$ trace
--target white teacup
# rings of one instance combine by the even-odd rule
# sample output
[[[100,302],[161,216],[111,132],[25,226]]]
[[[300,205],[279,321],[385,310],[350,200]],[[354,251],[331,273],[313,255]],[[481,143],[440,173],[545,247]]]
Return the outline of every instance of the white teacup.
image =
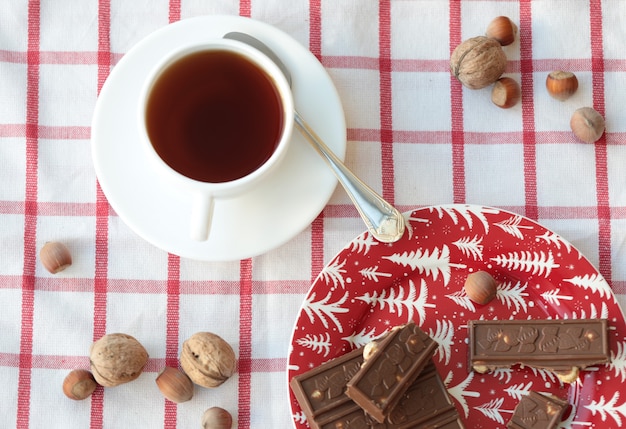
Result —
[[[233,197],[253,190],[260,179],[278,167],[287,150],[293,129],[294,103],[288,81],[274,62],[253,47],[234,40],[218,39],[179,47],[154,67],[141,93],[139,112],[139,126],[146,152],[154,167],[164,179],[188,194],[191,202],[190,217],[190,237],[199,241],[207,240],[209,236],[215,199]]]

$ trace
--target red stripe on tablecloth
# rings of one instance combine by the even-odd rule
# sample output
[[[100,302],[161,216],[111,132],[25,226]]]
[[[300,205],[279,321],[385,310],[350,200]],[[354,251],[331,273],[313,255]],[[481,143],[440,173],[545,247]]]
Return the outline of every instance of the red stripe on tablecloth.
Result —
[[[33,326],[35,292],[36,244],[37,223],[38,167],[39,73],[40,13],[40,1],[32,0],[28,3],[27,82],[26,117],[26,171],[24,221],[24,256],[22,280],[21,327],[16,424],[18,428],[29,428],[31,379],[32,372]]]
[[[598,243],[599,249],[599,270],[606,280],[611,283],[612,274],[611,259],[611,211],[609,201],[609,188],[606,138],[604,134],[595,145],[596,169],[596,191],[597,195],[599,239]],[[603,116],[605,116],[605,82],[604,78],[605,72],[603,60],[603,35],[602,4],[601,0],[590,0],[590,33],[592,68],[593,106]]]
[[[523,133],[519,131],[505,132],[492,132],[488,131],[474,132],[466,131],[464,134],[465,144],[519,144],[523,139]],[[64,140],[88,140],[90,136],[90,127],[84,126],[43,126],[39,125],[37,132],[39,139]],[[449,144],[451,137],[451,131],[424,131],[394,130],[393,137],[395,143],[428,143]],[[573,143],[575,139],[570,131],[534,131],[536,144],[545,144]],[[348,140],[355,141],[379,141],[380,133],[379,129],[347,128]],[[11,137],[22,138],[26,136],[26,124],[0,124],[0,137]],[[612,132],[604,136],[607,144],[621,146],[626,145],[626,132]]]
[[[93,340],[97,340],[106,334],[107,324],[107,292],[108,258],[108,223],[110,210],[108,202],[98,182],[96,182],[96,218],[94,292]],[[111,67],[110,22],[111,17],[110,10],[110,0],[99,0],[98,5],[98,58],[97,93],[99,94],[109,74]],[[96,389],[91,398],[90,429],[103,428],[104,389]]]
[[[251,0],[240,0],[239,3],[239,15],[245,17],[251,17]]]
[[[48,139],[71,140],[84,139],[86,140],[90,138],[90,127],[84,126],[47,126],[39,125],[37,131],[39,139]],[[26,134],[26,124],[0,124],[0,137],[24,137]]]
[[[240,297],[239,316],[239,345],[238,372],[239,376],[238,387],[238,428],[248,428],[250,424],[251,385],[251,374],[252,368],[251,363],[252,349],[251,345],[252,337],[252,297],[253,293],[252,268],[252,259],[245,259],[240,262],[240,282],[239,293]]]
[[[465,202],[466,187],[465,184],[465,137],[463,119],[463,88],[459,81],[451,74],[450,79],[451,83],[450,88],[451,92],[450,96],[451,110],[451,135],[453,195],[453,203],[461,203]],[[449,5],[450,14],[449,21],[450,55],[461,42],[461,2],[454,0],[450,0]]]
[[[318,217],[312,222],[311,229],[311,281],[313,282],[318,273],[323,269],[325,263],[324,250],[324,212],[322,211]],[[309,49],[318,59],[322,59],[322,45],[321,4],[321,0],[310,0],[309,5]]]
[[[181,0],[169,0],[169,23],[172,23],[180,20],[181,18]]]
[[[309,49],[321,62],[322,58],[322,44],[321,37],[322,33],[321,12],[321,0],[309,0]]]
[[[165,366],[176,368],[178,367],[179,323],[180,319],[180,257],[173,254],[168,254],[167,287],[166,331]],[[164,429],[175,429],[177,426],[177,413],[178,409],[177,404],[166,399],[164,401]],[[181,0],[170,0],[169,7],[169,22],[173,23],[180,20],[181,14]]]
[[[531,0],[522,0],[520,4],[520,25],[519,29],[520,45],[520,63],[522,102],[523,145],[524,167],[525,214],[529,219],[538,220],[537,193],[536,156],[536,143],[533,86],[533,52],[532,45],[533,41],[532,34],[532,7]]]
[[[172,254],[168,254],[168,269],[167,292],[166,327],[166,337],[165,366],[176,368],[178,367],[179,319],[180,321],[180,257]],[[177,404],[166,399],[164,402],[164,429],[175,429],[177,424]]]
[[[98,53],[90,51],[39,51],[40,60],[38,64],[81,65],[96,65],[98,61]],[[409,72],[413,71],[426,72],[449,72],[449,61],[445,59],[436,60],[414,59],[392,59],[391,63],[392,69],[397,72]],[[551,58],[549,59],[535,59],[533,63],[535,72],[548,72],[553,70],[588,71],[591,67],[589,58],[565,58],[559,59]],[[328,68],[350,68],[378,70],[379,63],[377,58],[361,56],[331,56],[321,58],[323,65]],[[0,50],[0,62],[27,64],[27,53],[20,51]],[[605,59],[604,68],[606,72],[618,72],[626,70],[626,59]],[[519,72],[520,65],[518,60],[512,59],[507,62],[507,73]],[[115,65],[125,54],[111,52],[111,64]],[[320,0],[310,0],[314,3]]]
[[[395,197],[395,180],[393,150],[393,110],[392,87],[391,42],[391,5],[389,0],[380,0],[379,7],[379,42],[380,118],[381,161],[382,173],[382,197],[394,205]]]

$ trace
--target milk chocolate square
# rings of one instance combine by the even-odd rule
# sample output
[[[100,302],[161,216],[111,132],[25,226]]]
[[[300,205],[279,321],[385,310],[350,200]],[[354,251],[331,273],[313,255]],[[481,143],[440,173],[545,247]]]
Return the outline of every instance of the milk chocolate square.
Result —
[[[358,372],[347,384],[346,394],[379,423],[383,423],[386,417],[400,400],[407,390],[413,383],[430,360],[437,347],[437,343],[416,325],[412,322],[389,332],[378,344],[374,352],[363,364]]]
[[[559,398],[551,396],[547,396],[531,390],[529,394],[523,397],[515,408],[512,418],[507,424],[507,428],[512,429],[554,429],[558,427],[564,413],[568,406],[567,402]]]

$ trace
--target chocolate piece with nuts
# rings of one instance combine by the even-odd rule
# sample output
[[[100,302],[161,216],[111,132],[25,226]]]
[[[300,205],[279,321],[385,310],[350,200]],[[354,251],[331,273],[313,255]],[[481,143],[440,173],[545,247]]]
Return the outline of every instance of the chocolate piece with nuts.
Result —
[[[411,384],[398,403],[391,411],[383,423],[376,422],[363,410],[359,408],[343,416],[339,416],[334,420],[326,425],[322,426],[322,429],[348,428],[365,429],[399,429],[422,428],[461,429],[465,427],[434,365],[431,361],[415,381]]]
[[[567,402],[559,398],[552,396],[547,396],[531,390],[528,395],[524,396],[516,407],[511,420],[507,423],[507,428],[512,429],[554,429],[558,427],[564,413],[568,406]]]
[[[312,429],[318,429],[354,413],[364,414],[359,406],[352,401],[345,393],[347,383],[359,370],[363,362],[363,348],[359,348],[339,357],[330,360],[311,370],[296,376],[290,382],[291,388]]]
[[[433,355],[437,347],[437,343],[412,322],[399,329],[392,330],[379,344],[377,349],[362,366],[360,370],[347,384],[346,394],[378,422],[382,423],[410,386],[414,382]]]
[[[566,319],[562,320],[480,320],[468,321],[470,366],[477,372],[484,373],[501,368],[508,368],[517,364],[553,371],[561,381],[570,383],[576,380],[579,370],[592,365],[609,363],[610,359],[606,319]]]

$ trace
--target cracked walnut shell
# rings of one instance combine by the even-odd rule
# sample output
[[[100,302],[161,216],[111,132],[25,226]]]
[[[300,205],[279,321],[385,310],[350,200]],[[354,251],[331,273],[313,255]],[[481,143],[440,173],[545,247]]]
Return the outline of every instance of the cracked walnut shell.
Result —
[[[193,335],[183,343],[180,359],[180,363],[181,367],[193,382],[204,387],[213,388],[222,384],[235,372],[236,366],[236,359],[234,351],[230,345],[218,335],[207,332],[200,332]]]
[[[450,66],[452,74],[466,87],[472,89],[478,89],[483,88],[497,81],[504,72],[506,67],[507,59],[505,54],[499,42],[492,38],[482,36],[478,36],[466,40],[457,46],[452,53],[450,61]]]
[[[148,360],[148,354],[145,348],[132,336],[120,333],[106,334],[101,338],[92,344],[90,351],[90,358],[91,370],[97,383],[106,387],[112,387],[135,380],[141,373]]]

